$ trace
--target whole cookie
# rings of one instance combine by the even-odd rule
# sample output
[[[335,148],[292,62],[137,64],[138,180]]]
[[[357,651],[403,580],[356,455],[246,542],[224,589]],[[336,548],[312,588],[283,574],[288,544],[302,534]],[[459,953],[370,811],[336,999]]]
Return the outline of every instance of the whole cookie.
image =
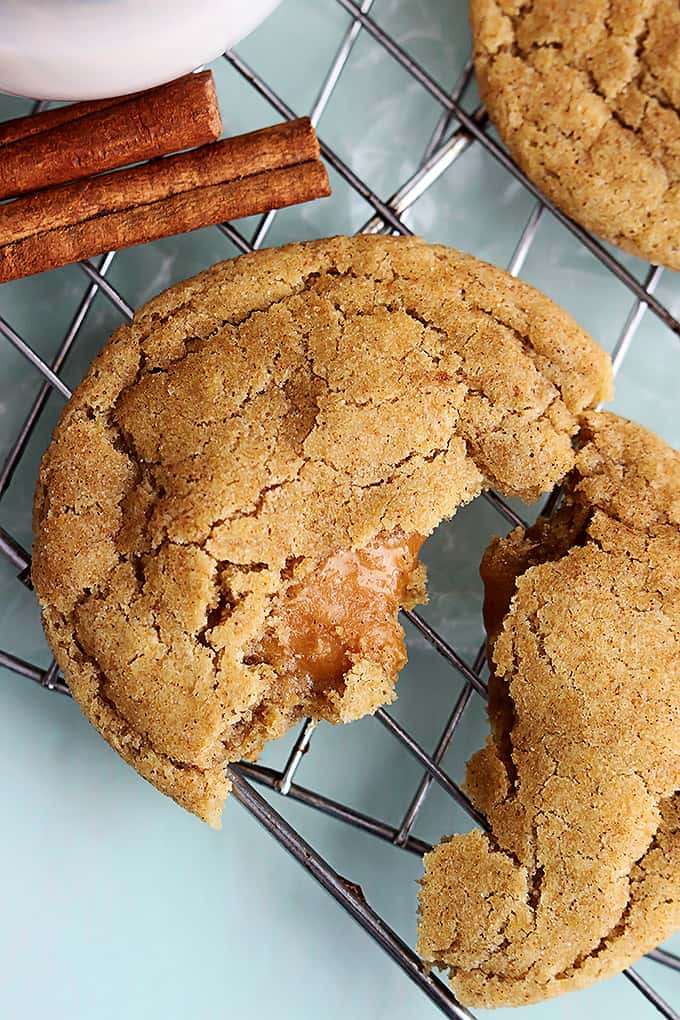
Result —
[[[470,0],[476,70],[481,93],[496,127],[520,167],[561,209],[590,230],[638,256],[680,269],[680,8],[674,0]]]
[[[582,447],[559,514],[493,543],[484,557],[485,609],[493,673],[490,691],[491,740],[468,764],[467,784],[471,797],[490,822],[491,835],[475,832],[445,841],[426,857],[421,897],[420,951],[427,959],[449,968],[452,986],[464,1004],[486,1006],[529,1004],[617,973],[680,927],[680,455],[644,428],[609,414],[589,415],[581,433]]]
[[[388,701],[405,655],[397,609],[423,598],[424,573],[417,560],[418,546],[441,520],[488,485],[532,500],[571,468],[579,415],[610,392],[609,359],[568,316],[535,290],[466,255],[411,239],[365,236],[298,244],[225,262],[153,299],[104,347],[68,405],[42,463],[35,502],[34,584],[41,602],[46,632],[74,695],[98,730],[145,778],[204,819],[217,824],[228,786],[225,763],[257,754],[264,743],[307,714],[337,722],[355,719]]]

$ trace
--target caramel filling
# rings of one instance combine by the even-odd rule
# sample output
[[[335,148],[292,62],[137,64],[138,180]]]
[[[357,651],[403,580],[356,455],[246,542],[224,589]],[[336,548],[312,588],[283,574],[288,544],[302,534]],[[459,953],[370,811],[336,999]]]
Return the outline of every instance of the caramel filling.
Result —
[[[381,665],[389,675],[395,675],[406,661],[403,632],[397,618],[398,611],[404,599],[424,538],[418,534],[408,535],[398,532],[378,535],[366,548],[339,552],[326,559],[306,578],[288,589],[269,619],[267,629],[257,651],[258,659],[293,677],[304,687],[318,691],[338,686],[356,658],[366,658]]]

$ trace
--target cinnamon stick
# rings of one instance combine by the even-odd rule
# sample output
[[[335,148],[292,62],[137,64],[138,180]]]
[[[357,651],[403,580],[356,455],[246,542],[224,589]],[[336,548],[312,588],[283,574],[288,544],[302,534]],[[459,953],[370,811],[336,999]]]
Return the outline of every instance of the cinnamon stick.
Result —
[[[10,141],[0,147],[0,200],[164,155],[179,150],[199,146],[218,138],[221,132],[221,121],[211,71],[185,76],[170,84],[105,105],[108,101],[65,107],[72,117],[55,124],[53,110],[52,126]],[[90,110],[82,114],[82,105]],[[25,123],[22,130],[32,130]]]
[[[63,124],[109,108],[165,90],[183,80],[183,78],[158,86],[136,93],[96,100],[87,100],[49,109],[36,114],[27,115],[0,123],[0,146],[5,144],[49,130]],[[211,72],[202,72],[203,76]]]
[[[84,101],[50,109],[38,113],[16,118],[0,123],[0,146],[24,138],[31,136],[56,127],[64,123],[78,119],[92,113],[129,101],[134,95],[126,95],[121,97],[114,97],[100,100]]]
[[[326,171],[319,158],[318,140],[308,119],[303,118],[139,166],[29,196],[0,206],[0,283],[115,249],[142,243],[216,223],[298,203],[331,194]]]

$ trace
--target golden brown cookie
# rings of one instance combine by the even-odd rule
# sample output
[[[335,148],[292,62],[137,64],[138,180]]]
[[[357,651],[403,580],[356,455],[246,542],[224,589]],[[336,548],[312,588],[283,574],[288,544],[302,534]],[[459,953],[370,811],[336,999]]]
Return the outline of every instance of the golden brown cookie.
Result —
[[[642,427],[605,413],[588,415],[580,436],[582,445],[559,513],[527,530],[518,529],[489,546],[481,567],[486,589],[485,611],[493,672],[490,693],[491,739],[468,764],[467,789],[491,824],[490,835],[475,832],[444,841],[426,857],[421,899],[420,953],[450,970],[451,985],[465,1005],[490,1006],[528,1004],[587,984],[620,971],[680,927],[680,455]]]
[[[111,338],[68,404],[41,467],[35,503],[34,581],[48,637],[77,700],[99,731],[147,780],[214,825],[227,790],[225,763],[258,753],[264,743],[307,714],[339,722],[355,719],[389,701],[405,653],[397,609],[422,599],[424,574],[417,560],[418,546],[437,524],[488,485],[531,500],[571,468],[579,414],[610,393],[609,359],[567,315],[534,289],[473,258],[413,239],[360,236],[293,245],[226,262],[159,295]]]
[[[674,0],[470,0],[476,70],[481,93],[499,133],[520,167],[557,206],[585,227],[638,256],[680,269],[680,8]]]

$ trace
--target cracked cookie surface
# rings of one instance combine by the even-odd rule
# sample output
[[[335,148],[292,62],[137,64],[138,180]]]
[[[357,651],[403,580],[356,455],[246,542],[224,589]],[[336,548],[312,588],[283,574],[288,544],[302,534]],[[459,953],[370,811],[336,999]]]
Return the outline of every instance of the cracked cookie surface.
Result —
[[[467,786],[472,799],[490,822],[492,832],[450,837],[426,857],[421,899],[420,952],[426,958],[449,968],[452,986],[464,1004],[486,1006],[529,1004],[617,973],[680,927],[680,455],[644,428],[608,413],[587,415],[580,437],[582,445],[558,515],[492,543],[482,563],[492,673],[489,708],[492,737],[468,765]]]
[[[151,300],[101,351],[67,407],[42,462],[36,495],[33,576],[48,637],[77,700],[98,730],[146,779],[209,822],[217,823],[227,788],[225,763],[252,755],[303,715],[349,722],[391,700],[397,671],[406,659],[396,610],[423,597],[424,573],[417,560],[417,546],[438,524],[487,485],[532,500],[573,466],[572,438],[582,411],[609,395],[609,359],[570,317],[530,287],[471,257],[414,239],[362,236],[298,244],[225,262]],[[370,584],[384,607],[384,622],[376,617],[374,599],[356,598],[354,611],[339,619],[335,593],[353,583]],[[294,633],[301,614],[308,624]]]
[[[557,206],[589,230],[633,253],[676,269],[680,268],[680,10],[675,0],[498,0],[470,0],[476,71],[482,97],[500,134],[520,167]]]

